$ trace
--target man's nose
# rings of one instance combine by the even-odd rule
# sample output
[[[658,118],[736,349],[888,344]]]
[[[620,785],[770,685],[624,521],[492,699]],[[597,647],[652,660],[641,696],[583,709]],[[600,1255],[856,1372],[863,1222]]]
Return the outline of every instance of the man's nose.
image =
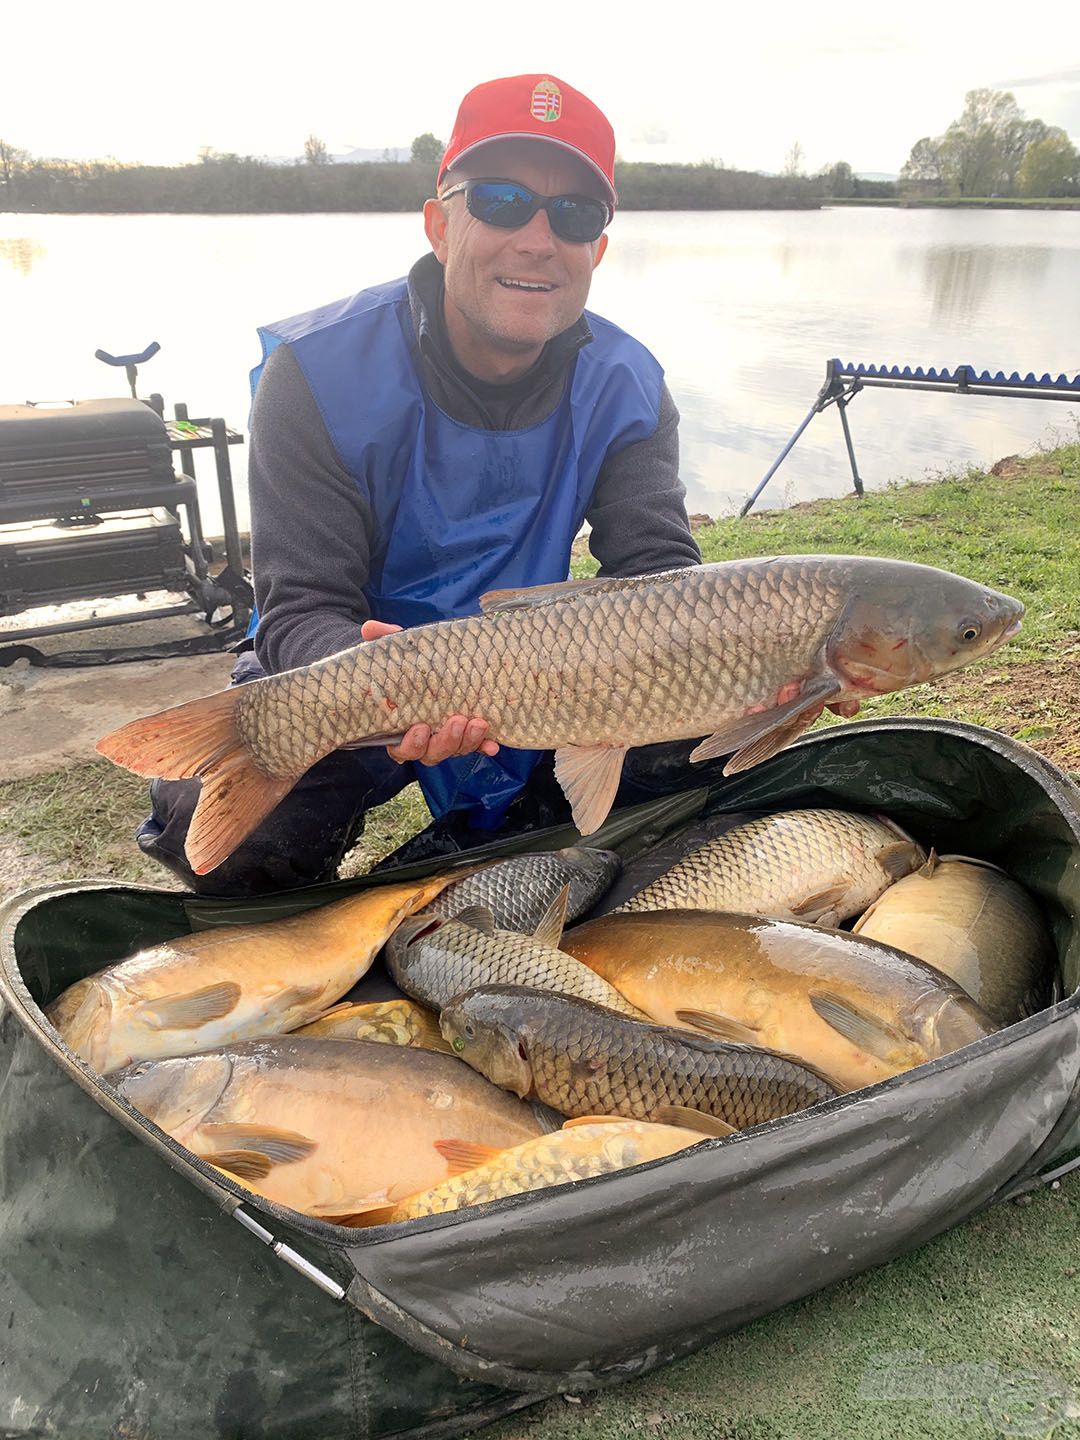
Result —
[[[556,237],[551,229],[547,211],[541,207],[532,217],[528,223],[514,232],[518,248],[527,253],[540,254],[553,254],[556,247]]]

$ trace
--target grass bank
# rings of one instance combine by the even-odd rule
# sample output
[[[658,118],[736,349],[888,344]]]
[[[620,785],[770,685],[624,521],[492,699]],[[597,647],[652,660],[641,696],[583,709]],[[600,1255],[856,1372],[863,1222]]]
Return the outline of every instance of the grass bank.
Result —
[[[492,1440],[656,1440],[966,1440],[1009,1434],[1080,1440],[1080,1176],[1072,1175],[1057,1189],[989,1211],[892,1264],[849,1280],[724,1338],[655,1375],[573,1404],[556,1399],[488,1430]],[[1024,740],[1066,769],[1080,770],[1080,510],[1080,445],[1071,445],[977,473],[723,521],[698,533],[707,561],[770,553],[849,552],[895,556],[956,570],[1017,595],[1028,606],[1023,634],[995,656],[940,683],[867,703],[863,714],[947,715],[995,727]],[[125,838],[145,811],[145,784],[102,762],[0,787],[0,850],[21,857],[23,885],[93,875],[162,882]],[[413,788],[374,815],[364,849],[350,857],[350,869],[362,870],[424,824],[425,813]],[[897,1355],[920,1369],[928,1399],[880,1399],[881,1368]],[[0,889],[12,889],[10,871]]]
[[[919,197],[897,196],[885,197],[875,196],[853,197],[829,197],[822,202],[825,209],[834,206],[886,206],[898,208],[1065,209],[1080,209],[1080,197],[1008,197]]]

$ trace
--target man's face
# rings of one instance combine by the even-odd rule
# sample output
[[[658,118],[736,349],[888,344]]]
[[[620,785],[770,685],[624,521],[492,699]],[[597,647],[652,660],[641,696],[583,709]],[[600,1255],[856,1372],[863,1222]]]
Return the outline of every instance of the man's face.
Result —
[[[592,273],[605,252],[607,235],[587,244],[563,241],[552,233],[546,211],[539,210],[526,225],[512,231],[483,223],[469,214],[463,192],[445,201],[429,200],[425,207],[425,228],[432,248],[445,270],[445,315],[450,341],[458,361],[474,376],[493,381],[512,380],[534,362],[546,342],[579,319],[588,297]],[[512,179],[546,196],[573,193],[604,198],[603,186],[584,163],[548,142],[497,141],[483,147],[446,177],[444,189],[468,178]]]

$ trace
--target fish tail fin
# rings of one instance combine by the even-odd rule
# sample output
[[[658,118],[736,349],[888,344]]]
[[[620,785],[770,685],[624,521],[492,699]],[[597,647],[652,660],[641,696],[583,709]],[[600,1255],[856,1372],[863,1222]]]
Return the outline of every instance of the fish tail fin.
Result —
[[[236,725],[236,714],[241,692],[239,687],[197,699],[131,722],[97,741],[97,751],[136,774],[167,779],[200,778],[203,785],[186,841],[186,855],[195,874],[204,874],[221,864],[292,788],[299,776],[281,778],[266,774],[256,764]]]

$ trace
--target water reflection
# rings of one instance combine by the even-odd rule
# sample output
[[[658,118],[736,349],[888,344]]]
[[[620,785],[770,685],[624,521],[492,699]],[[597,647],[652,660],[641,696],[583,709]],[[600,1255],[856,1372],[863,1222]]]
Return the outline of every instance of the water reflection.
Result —
[[[29,237],[0,237],[0,260],[7,261],[17,271],[25,276],[30,275],[34,262],[44,256],[46,252],[45,247]]]
[[[918,253],[922,266],[926,284],[932,298],[931,319],[936,322],[974,322],[979,319],[987,303],[997,298],[1002,291],[1014,292],[1019,285],[1027,287],[1040,282],[1052,255],[1048,248],[1031,246],[1019,247],[936,245]]]

